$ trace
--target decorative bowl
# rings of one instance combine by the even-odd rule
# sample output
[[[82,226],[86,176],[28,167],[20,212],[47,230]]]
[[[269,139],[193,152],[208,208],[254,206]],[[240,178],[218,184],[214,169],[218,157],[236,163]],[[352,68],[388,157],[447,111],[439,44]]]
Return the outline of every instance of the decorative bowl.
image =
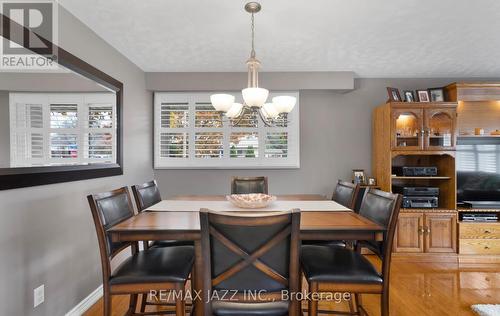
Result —
[[[252,209],[263,208],[269,205],[271,202],[276,200],[276,196],[269,195],[260,193],[256,193],[254,194],[234,194],[226,196],[226,199],[230,202],[235,206],[242,208]]]

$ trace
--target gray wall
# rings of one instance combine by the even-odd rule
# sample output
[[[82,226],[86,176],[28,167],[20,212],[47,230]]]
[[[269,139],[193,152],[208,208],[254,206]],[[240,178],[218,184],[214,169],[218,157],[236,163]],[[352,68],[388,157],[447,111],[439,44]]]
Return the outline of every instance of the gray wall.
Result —
[[[37,315],[58,316],[66,313],[101,284],[101,272],[96,235],[87,201],[86,195],[145,181],[152,177],[151,162],[151,130],[152,102],[151,95],[146,92],[144,73],[62,8],[60,8],[59,27],[60,45],[69,51],[124,83],[124,175],[113,177],[11,190],[0,192],[0,252],[2,256],[0,263],[0,315],[24,316]],[[33,288],[45,283],[45,303],[33,310]]]
[[[270,192],[275,194],[310,193],[331,194],[336,179],[351,179],[351,169],[362,168],[370,175],[371,165],[371,123],[372,109],[387,100],[386,86],[398,87],[401,91],[443,86],[457,80],[451,79],[355,79],[355,90],[344,94],[330,91],[304,90],[300,92],[301,138],[301,168],[280,170],[155,170],[154,174],[165,197],[180,194],[228,194],[230,189],[229,184],[231,176],[268,175],[269,179]],[[161,83],[155,82],[156,88]],[[192,89],[192,84],[186,84]],[[167,86],[162,90],[168,90]]]
[[[68,73],[4,73],[0,72],[0,90],[10,91],[33,92],[91,92],[110,91],[99,84],[72,72]]]

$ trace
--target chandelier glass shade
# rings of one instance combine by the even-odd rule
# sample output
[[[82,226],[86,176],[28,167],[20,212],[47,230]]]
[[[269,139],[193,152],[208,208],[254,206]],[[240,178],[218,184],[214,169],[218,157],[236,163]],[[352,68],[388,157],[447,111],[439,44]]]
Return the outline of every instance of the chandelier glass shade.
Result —
[[[274,121],[282,114],[291,112],[296,104],[296,98],[291,96],[279,96],[272,98],[272,103],[266,103],[270,92],[266,89],[258,86],[258,73],[260,66],[260,61],[256,59],[256,55],[254,47],[255,30],[254,23],[254,14],[261,10],[261,5],[256,2],[250,2],[245,5],[245,10],[251,14],[251,52],[250,57],[247,61],[248,73],[248,84],[247,88],[242,89],[243,104],[235,102],[235,96],[228,94],[213,94],[210,98],[212,104],[216,111],[223,112],[228,118],[238,120],[233,125],[237,125],[247,113],[257,112],[259,116],[267,127],[274,125]]]
[[[235,102],[235,98],[233,95],[225,94],[212,94],[210,98],[211,102],[217,112],[218,111],[227,112],[233,105]]]
[[[250,87],[242,90],[242,94],[243,98],[244,101],[247,106],[252,107],[261,108],[264,104],[268,98],[269,92],[267,89],[256,87]]]
[[[229,110],[226,112],[226,116],[232,119],[233,118],[235,118],[240,115],[241,111],[242,113],[243,105],[240,103],[233,103]]]

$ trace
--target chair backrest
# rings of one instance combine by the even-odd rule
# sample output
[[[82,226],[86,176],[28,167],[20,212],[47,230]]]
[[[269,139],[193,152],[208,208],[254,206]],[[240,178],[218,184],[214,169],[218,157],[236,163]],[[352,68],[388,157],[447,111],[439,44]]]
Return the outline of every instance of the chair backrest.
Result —
[[[241,293],[245,291],[264,291],[279,298],[279,291],[284,290],[294,291],[299,290],[299,256],[300,210],[294,210],[287,212],[228,213],[214,213],[203,208],[200,213],[203,258],[210,258],[204,264],[204,270],[205,290],[224,291],[237,291]]]
[[[260,177],[232,177],[231,186],[231,194],[242,194],[257,193],[261,193],[268,194],[268,179],[265,175]]]
[[[111,270],[110,261],[115,255],[127,247],[131,245],[133,254],[138,250],[138,246],[137,242],[113,242],[107,232],[109,228],[125,220],[134,216],[134,211],[129,192],[127,187],[123,187],[109,192],[92,195],[87,197],[93,217],[99,244],[103,274],[103,279],[108,280]]]
[[[364,241],[362,245],[366,246],[376,253],[383,260],[383,273],[384,277],[388,276],[389,267],[391,258],[393,241],[402,199],[401,195],[382,191],[373,188],[369,188],[365,192],[360,209],[359,214],[384,227],[386,231],[382,242],[374,242]]]
[[[132,190],[134,195],[135,201],[139,211],[139,213],[162,200],[161,196],[156,180],[155,180],[141,184],[132,186]]]
[[[332,199],[338,203],[346,207],[354,210],[354,209],[359,191],[359,184],[354,184],[350,182],[346,182],[341,180],[339,180],[336,186]]]

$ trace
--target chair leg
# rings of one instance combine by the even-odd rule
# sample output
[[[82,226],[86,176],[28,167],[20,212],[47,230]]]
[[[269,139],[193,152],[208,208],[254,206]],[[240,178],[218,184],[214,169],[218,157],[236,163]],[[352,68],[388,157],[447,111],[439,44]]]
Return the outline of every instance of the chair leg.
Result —
[[[111,316],[112,301],[112,297],[108,289],[105,287],[103,292],[103,316]]]
[[[308,316],[317,316],[318,314],[318,301],[312,299],[308,301]],[[317,288],[318,288],[316,283],[310,283],[309,286],[309,292],[312,293],[317,292]]]
[[[381,299],[381,316],[388,316],[389,314],[389,292],[390,291],[386,290],[382,292]]]
[[[318,314],[318,301],[314,300],[310,300],[309,302],[308,300],[308,316],[317,316]]]
[[[140,312],[143,313],[145,312],[146,308],[148,294],[146,293],[141,294],[142,297],[141,302]]]
[[[362,303],[361,294],[355,293],[354,295],[355,299],[355,303],[356,311],[359,315],[364,315],[364,311],[361,306],[362,306]]]
[[[131,315],[135,314],[137,305],[138,295],[139,294],[131,294],[129,300],[129,308],[127,312],[127,315]]]
[[[185,316],[185,304],[184,295],[184,291],[181,291],[181,293],[180,297],[177,297],[175,303],[175,315],[178,316]]]
[[[354,314],[357,313],[357,309],[355,304],[356,304],[354,297],[354,296],[351,292],[351,295],[348,304],[349,302],[349,309],[350,313]]]

